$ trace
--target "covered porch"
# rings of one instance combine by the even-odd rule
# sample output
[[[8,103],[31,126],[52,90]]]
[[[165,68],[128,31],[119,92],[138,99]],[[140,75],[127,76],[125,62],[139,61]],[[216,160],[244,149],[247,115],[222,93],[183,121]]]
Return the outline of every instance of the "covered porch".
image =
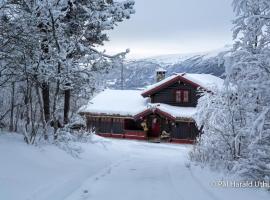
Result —
[[[97,134],[104,137],[121,138],[126,139],[147,140],[155,142],[163,142],[186,143],[194,143],[195,140],[199,133],[194,121],[192,119],[184,118],[176,118],[165,112],[161,110],[157,109],[150,109],[150,108],[133,117],[113,116],[88,116],[87,119],[88,124],[87,125],[88,129],[94,129]]]

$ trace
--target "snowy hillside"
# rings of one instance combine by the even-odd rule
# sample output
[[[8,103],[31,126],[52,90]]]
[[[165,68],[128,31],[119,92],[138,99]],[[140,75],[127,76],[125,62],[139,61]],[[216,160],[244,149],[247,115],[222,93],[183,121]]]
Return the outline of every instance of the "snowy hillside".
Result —
[[[171,65],[178,64],[182,62],[190,59],[195,58],[201,57],[206,60],[207,59],[216,57],[220,55],[220,53],[229,51],[232,47],[229,45],[227,45],[222,48],[211,51],[206,52],[202,52],[185,54],[175,54],[163,55],[147,58],[142,60],[148,61],[162,65]]]
[[[110,200],[147,200],[151,199],[162,200],[166,199],[175,200],[179,200],[183,199],[187,200],[200,199],[206,200],[215,199],[224,200],[228,199],[263,200],[269,199],[269,194],[263,190],[255,189],[224,188],[211,185],[219,180],[224,180],[224,176],[193,166],[189,167],[187,159],[191,146],[187,145],[178,145],[154,144],[142,142],[104,139],[94,135],[92,142],[86,143],[74,143],[73,146],[80,147],[81,151],[78,158],[74,158],[66,152],[53,145],[42,145],[38,147],[26,145],[21,135],[0,133],[0,200]]]
[[[207,73],[212,74],[217,76],[221,76],[224,72],[224,62],[222,56],[230,50],[231,46],[225,46],[225,47],[214,51],[199,53],[185,54],[181,54],[165,55],[154,57],[136,60],[131,60],[126,63],[124,67],[124,87],[127,89],[131,89],[140,88],[155,82],[155,70],[160,67],[161,67],[167,70],[167,76],[171,75],[176,72],[177,73],[183,72],[192,73]],[[121,85],[121,67],[117,67],[112,70],[106,75],[102,77],[103,82],[107,87],[119,89]]]

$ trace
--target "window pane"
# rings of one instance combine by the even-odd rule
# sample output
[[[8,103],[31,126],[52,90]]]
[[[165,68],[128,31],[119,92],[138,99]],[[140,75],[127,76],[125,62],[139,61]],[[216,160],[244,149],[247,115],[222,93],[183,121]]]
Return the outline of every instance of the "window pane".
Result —
[[[190,91],[186,90],[184,91],[183,92],[183,101],[185,102],[189,102],[189,92]]]
[[[177,91],[176,92],[176,102],[181,102],[181,91],[179,90]]]

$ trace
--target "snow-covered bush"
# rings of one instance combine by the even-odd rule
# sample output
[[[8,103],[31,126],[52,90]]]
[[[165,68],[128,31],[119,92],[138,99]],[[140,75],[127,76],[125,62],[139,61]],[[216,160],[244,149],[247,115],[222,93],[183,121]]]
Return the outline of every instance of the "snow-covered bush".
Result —
[[[201,135],[198,139],[197,144],[194,148],[190,155],[192,159],[201,163],[208,163],[212,166],[216,168],[223,168],[232,169],[234,161],[241,156],[242,152],[241,140],[243,140],[243,136],[239,130],[243,127],[244,121],[241,105],[240,105],[236,94],[233,89],[229,90],[221,90],[223,91],[216,90],[213,92],[204,92],[203,96],[199,100],[197,109],[199,109],[195,117],[198,126],[202,128],[203,131]]]

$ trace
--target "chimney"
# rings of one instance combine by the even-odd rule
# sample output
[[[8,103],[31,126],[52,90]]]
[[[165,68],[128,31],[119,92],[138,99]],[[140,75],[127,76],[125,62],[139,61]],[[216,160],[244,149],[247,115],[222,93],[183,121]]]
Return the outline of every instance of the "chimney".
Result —
[[[158,68],[156,71],[156,82],[159,82],[163,80],[164,78],[165,80],[166,70],[162,68]]]

